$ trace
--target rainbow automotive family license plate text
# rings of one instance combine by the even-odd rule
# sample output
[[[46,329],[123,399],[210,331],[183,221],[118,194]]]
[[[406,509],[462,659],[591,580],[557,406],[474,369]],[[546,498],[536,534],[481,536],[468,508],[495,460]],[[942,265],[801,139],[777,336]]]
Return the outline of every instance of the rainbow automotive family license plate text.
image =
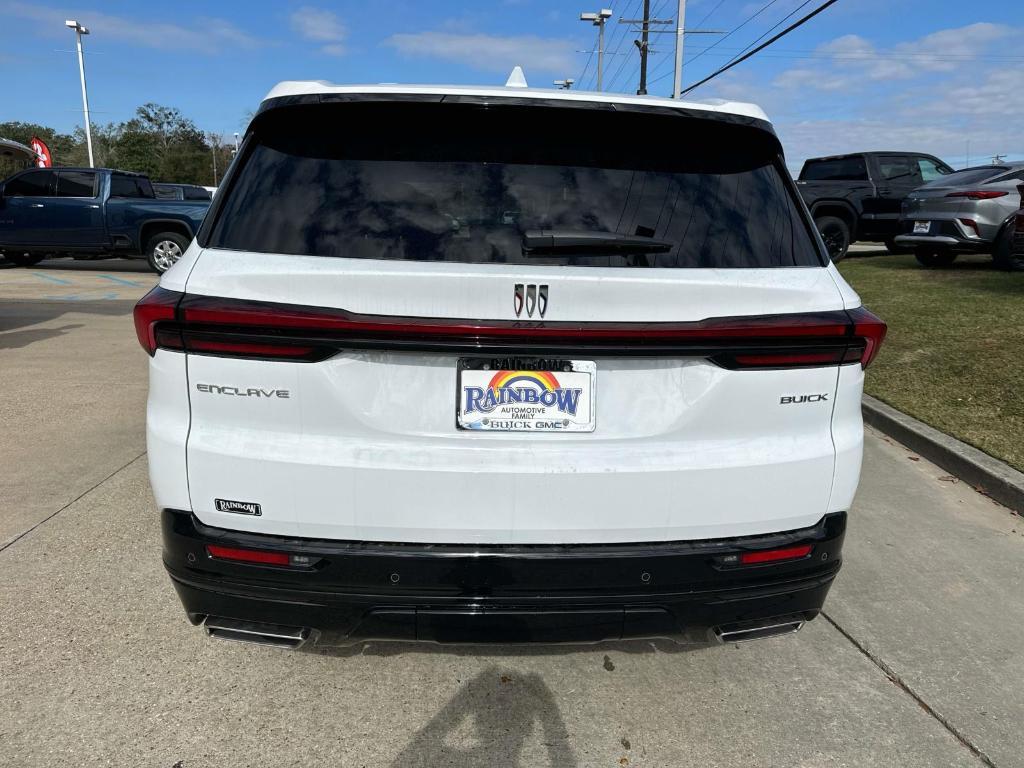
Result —
[[[595,430],[595,365],[594,361],[558,360],[473,359],[459,359],[457,398],[457,426],[461,429],[518,432],[589,432]]]

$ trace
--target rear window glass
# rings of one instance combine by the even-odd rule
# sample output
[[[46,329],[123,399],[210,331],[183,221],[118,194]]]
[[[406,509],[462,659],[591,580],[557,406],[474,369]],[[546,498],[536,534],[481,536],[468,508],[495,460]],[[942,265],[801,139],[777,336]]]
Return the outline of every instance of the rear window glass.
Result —
[[[163,199],[172,200],[181,199],[182,195],[178,188],[171,186],[157,184],[159,185],[154,185],[154,192],[157,199]]]
[[[96,193],[95,189],[97,176],[94,172],[61,171],[58,176],[56,195],[60,197],[94,197]]]
[[[909,158],[904,156],[888,156],[882,155],[877,158],[878,165],[881,176],[884,180],[893,181],[907,181],[911,180],[918,175],[912,167]]]
[[[154,197],[152,188],[148,180],[138,177],[127,176],[118,174],[112,174],[110,184],[110,198],[152,198]]]
[[[951,173],[931,182],[927,186],[953,186],[974,184],[983,182],[1008,170],[1007,167],[986,166],[966,169]]]
[[[821,260],[782,170],[777,141],[762,129],[710,120],[583,109],[410,103],[327,105],[278,109],[259,117],[206,244],[212,247],[272,253],[397,260],[619,267],[752,267],[821,266]],[[628,252],[588,245],[524,253],[524,238],[542,232],[630,237]],[[659,245],[646,250],[645,237]]]
[[[869,180],[865,162],[863,157],[849,157],[826,160],[815,160],[806,162],[800,174],[800,179],[809,181],[846,180]]]
[[[211,200],[212,196],[210,192],[202,187],[191,186],[183,188],[184,200]]]

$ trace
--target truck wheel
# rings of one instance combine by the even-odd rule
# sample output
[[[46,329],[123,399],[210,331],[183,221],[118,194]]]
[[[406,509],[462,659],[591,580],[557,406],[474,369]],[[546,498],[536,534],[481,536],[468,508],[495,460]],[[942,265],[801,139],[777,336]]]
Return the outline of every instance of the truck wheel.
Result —
[[[957,259],[957,254],[952,252],[926,249],[918,249],[915,253],[915,258],[921,266],[928,268],[942,268],[950,266]]]
[[[996,241],[993,252],[994,265],[1000,269],[1008,271],[1024,271],[1024,252],[1013,253],[1013,241],[1014,237],[1013,222],[1004,227]]]
[[[18,266],[27,267],[36,265],[46,257],[46,254],[34,253],[16,253],[6,252],[4,255],[7,260]]]
[[[901,246],[893,239],[891,238],[884,241],[885,248],[890,254],[894,255],[907,254],[911,252],[911,249],[905,246]]]
[[[815,220],[815,222],[831,260],[836,262],[846,257],[850,242],[850,229],[842,219],[831,216],[823,216]]]
[[[164,273],[177,262],[188,248],[189,242],[184,236],[173,232],[164,232],[151,237],[146,246],[147,260],[152,270],[159,274]]]

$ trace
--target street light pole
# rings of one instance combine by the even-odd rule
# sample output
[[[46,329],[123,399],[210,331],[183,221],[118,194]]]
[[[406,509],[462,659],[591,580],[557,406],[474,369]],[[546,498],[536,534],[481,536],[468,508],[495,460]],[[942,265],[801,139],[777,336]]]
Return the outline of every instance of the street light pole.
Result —
[[[678,5],[676,23],[675,58],[674,67],[673,90],[672,98],[679,99],[681,94],[684,39],[685,15],[686,0],[678,0]]]
[[[598,56],[596,86],[597,91],[602,91],[603,72],[604,38],[605,24],[606,20],[612,16],[612,9],[602,9],[597,12],[591,13],[580,13],[580,21],[590,21],[599,28],[598,43]]]
[[[75,30],[76,36],[76,44],[80,76],[83,105],[85,129],[89,162],[89,167],[95,167],[87,92],[82,41],[82,36],[90,34],[88,29],[75,20],[65,20],[65,26]]]

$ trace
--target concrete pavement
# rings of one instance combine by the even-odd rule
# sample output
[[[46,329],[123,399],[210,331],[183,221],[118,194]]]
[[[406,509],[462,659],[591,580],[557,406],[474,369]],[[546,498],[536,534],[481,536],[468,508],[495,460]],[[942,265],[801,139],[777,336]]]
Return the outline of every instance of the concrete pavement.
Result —
[[[53,288],[26,279],[34,270],[0,270],[0,374],[3,378],[0,504],[0,766],[157,766],[309,765],[500,766],[1024,766],[1024,662],[1019,633],[1024,623],[1024,521],[875,432],[868,435],[863,484],[851,517],[843,570],[821,617],[795,636],[732,647],[680,648],[669,643],[623,643],[577,648],[447,648],[424,645],[372,644],[352,649],[295,653],[212,641],[188,625],[160,563],[157,518],[148,486],[142,433],[146,359],[134,340],[130,303],[153,282],[144,272],[125,276],[141,283],[113,299],[62,300],[74,309],[56,312]],[[99,261],[87,269],[44,271],[83,295],[105,275],[122,276]]]
[[[144,415],[147,386],[145,360],[134,337],[130,308],[157,280],[143,261],[79,262],[56,259],[29,269],[1,269],[0,276],[0,415],[3,469],[0,473],[0,547],[144,452],[145,440],[137,425]]]

